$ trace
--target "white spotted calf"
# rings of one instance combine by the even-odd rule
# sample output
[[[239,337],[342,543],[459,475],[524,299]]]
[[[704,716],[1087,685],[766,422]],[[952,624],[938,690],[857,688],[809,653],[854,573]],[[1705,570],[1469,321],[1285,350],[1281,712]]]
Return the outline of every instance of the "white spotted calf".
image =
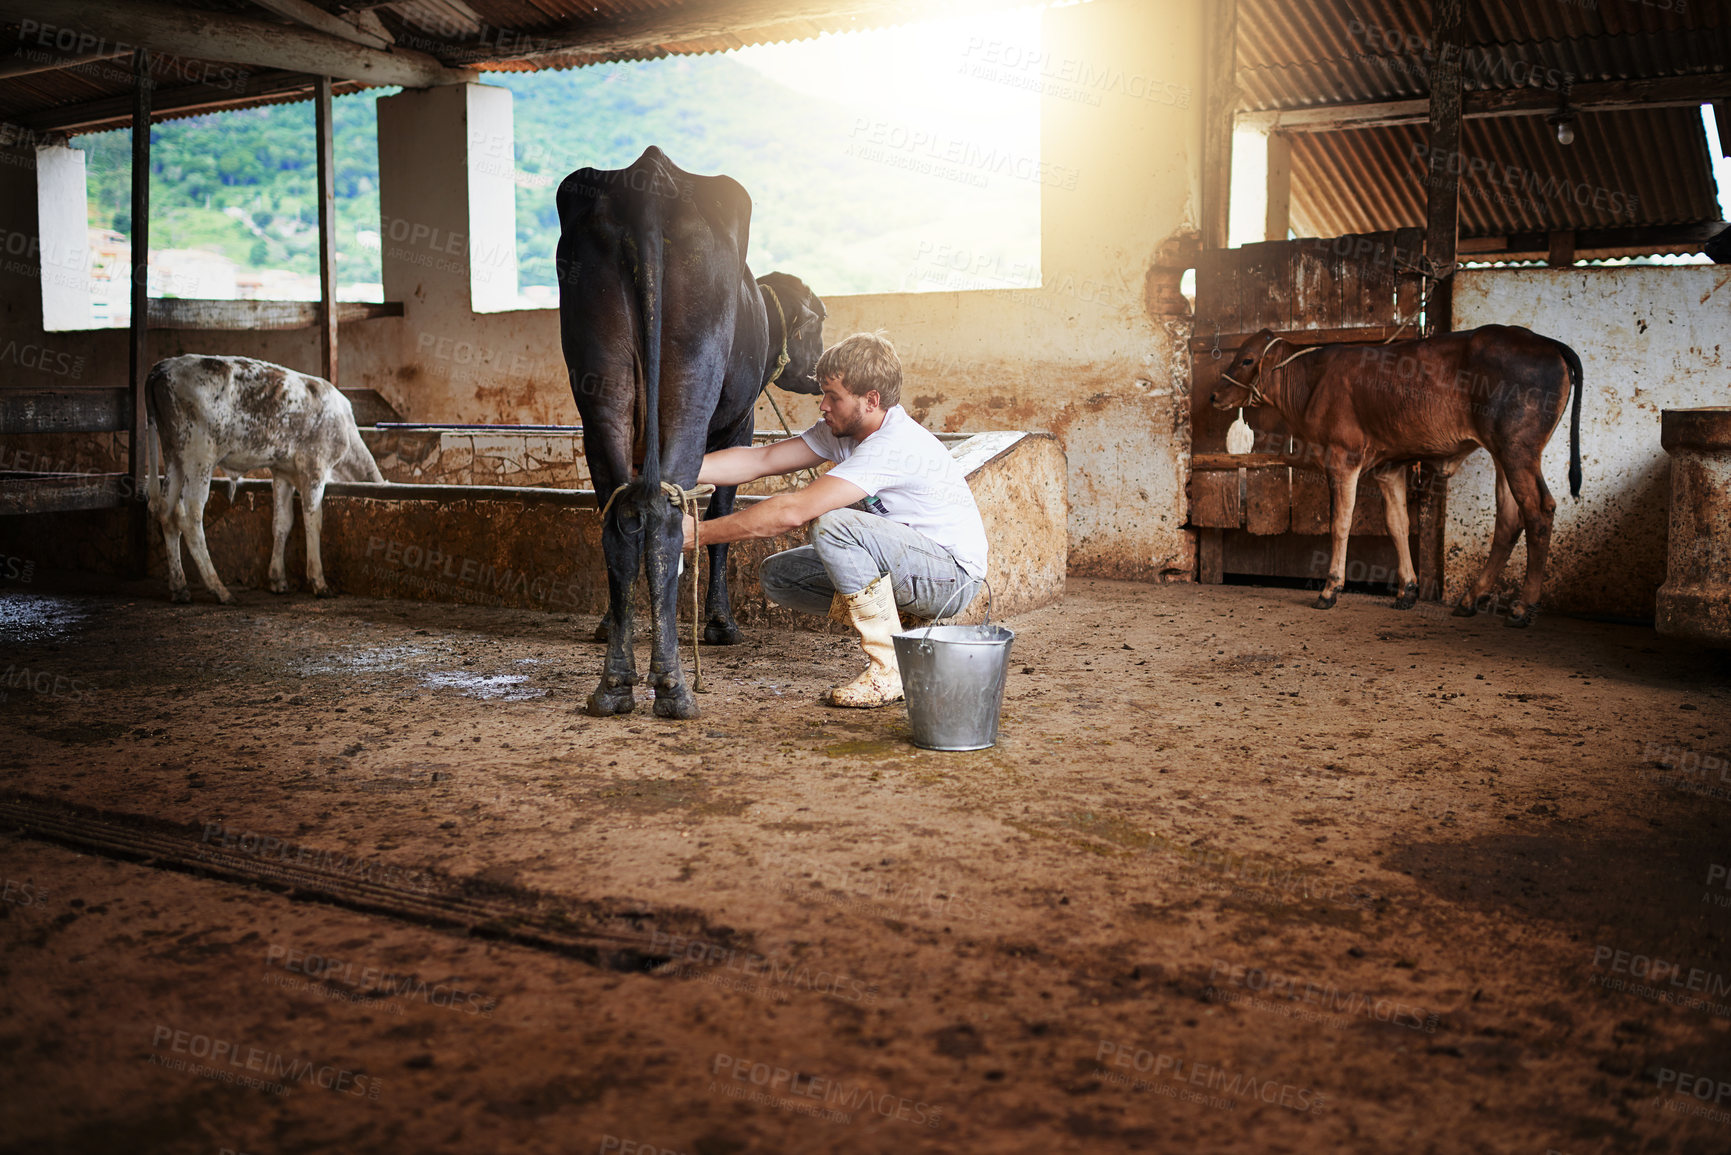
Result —
[[[267,362],[241,357],[191,354],[161,360],[151,369],[146,382],[148,412],[161,441],[166,475],[166,495],[153,483],[149,489],[150,508],[165,538],[171,597],[177,603],[191,600],[181,558],[180,541],[184,533],[205,586],[225,605],[235,601],[218,577],[206,546],[202,521],[215,467],[222,467],[230,476],[230,498],[241,473],[267,467],[273,474],[273,545],[269,573],[271,592],[288,593],[283,553],[293,518],[293,493],[301,492],[307,543],[307,578],[315,595],[331,595],[323,574],[319,539],[324,489],[329,481],[385,481],[361,438],[348,399],[328,381]]]

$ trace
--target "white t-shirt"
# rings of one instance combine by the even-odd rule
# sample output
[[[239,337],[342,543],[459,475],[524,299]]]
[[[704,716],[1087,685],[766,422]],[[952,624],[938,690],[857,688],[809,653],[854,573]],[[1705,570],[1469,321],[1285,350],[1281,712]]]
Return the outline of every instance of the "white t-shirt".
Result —
[[[889,409],[880,428],[862,441],[837,437],[821,419],[800,436],[822,458],[837,463],[828,474],[848,481],[881,501],[889,518],[913,529],[948,549],[969,577],[984,578],[987,566],[987,541],[983,523],[965,477],[944,444],[897,405]]]

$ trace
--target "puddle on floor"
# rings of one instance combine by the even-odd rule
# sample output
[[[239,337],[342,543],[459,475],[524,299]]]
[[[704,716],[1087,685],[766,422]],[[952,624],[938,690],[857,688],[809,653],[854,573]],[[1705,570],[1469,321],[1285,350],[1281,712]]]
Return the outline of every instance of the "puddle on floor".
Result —
[[[426,653],[421,648],[410,646],[388,646],[382,647],[357,648],[346,652],[334,652],[300,660],[291,664],[294,671],[300,677],[320,675],[383,671],[399,669]]]
[[[437,671],[424,676],[422,683],[430,687],[455,689],[466,696],[487,700],[519,701],[542,697],[547,694],[548,690],[527,685],[529,678],[525,675],[483,675],[460,671]]]
[[[49,596],[0,593],[0,646],[15,647],[43,644],[67,637],[90,615],[88,607],[63,598]]]

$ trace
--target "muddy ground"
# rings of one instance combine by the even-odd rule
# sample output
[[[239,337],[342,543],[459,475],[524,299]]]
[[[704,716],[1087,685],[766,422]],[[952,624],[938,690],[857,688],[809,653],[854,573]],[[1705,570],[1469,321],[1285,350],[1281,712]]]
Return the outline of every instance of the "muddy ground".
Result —
[[[635,715],[598,721],[579,710],[600,666],[590,621],[529,612],[242,591],[238,608],[170,605],[159,585],[52,594],[41,579],[0,596],[5,691],[0,779],[7,793],[230,831],[528,894],[542,892],[628,912],[656,938],[639,955],[592,961],[0,832],[0,1149],[9,1152],[889,1152],[1722,1152],[1731,1149],[1731,771],[1731,660],[1630,626],[1548,617],[1526,632],[1350,594],[1325,614],[1302,591],[1074,581],[1062,603],[1018,618],[1001,742],[986,752],[944,755],[910,746],[903,711],[844,712],[815,705],[817,693],[858,665],[844,637],[756,630],[741,648],[704,651],[713,686],[693,724]],[[238,1081],[275,1064],[277,1087]]]

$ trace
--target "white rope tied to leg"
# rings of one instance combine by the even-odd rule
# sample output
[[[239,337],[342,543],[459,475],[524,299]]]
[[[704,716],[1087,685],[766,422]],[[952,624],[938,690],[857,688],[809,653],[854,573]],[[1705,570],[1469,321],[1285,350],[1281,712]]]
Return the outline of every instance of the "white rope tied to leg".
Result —
[[[715,485],[707,483],[695,484],[691,489],[685,489],[672,482],[662,481],[661,489],[683,516],[690,515],[693,520],[693,650],[694,662],[693,691],[699,693],[708,692],[701,679],[700,636],[702,617],[700,606],[701,584],[699,578],[702,549],[700,533],[701,519],[698,514],[697,499],[714,493]]]

